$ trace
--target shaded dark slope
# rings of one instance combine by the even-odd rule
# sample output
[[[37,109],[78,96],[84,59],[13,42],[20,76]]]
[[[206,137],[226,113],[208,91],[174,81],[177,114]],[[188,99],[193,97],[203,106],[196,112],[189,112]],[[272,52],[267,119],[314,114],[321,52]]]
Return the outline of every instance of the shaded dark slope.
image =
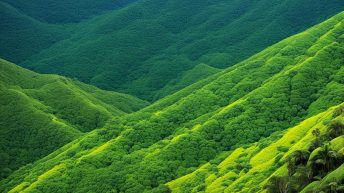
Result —
[[[31,166],[24,167],[0,183],[0,191],[25,192],[87,192],[168,192],[170,188],[179,187],[173,181],[194,171],[200,166],[207,163],[219,163],[238,147],[248,147],[252,143],[263,139],[255,154],[280,137],[274,136],[264,143],[263,138],[297,125],[304,120],[344,101],[344,88],[343,77],[344,51],[343,26],[344,12],[305,32],[289,38],[236,65],[163,99],[140,111],[109,122],[104,129],[98,130],[78,139]],[[244,175],[251,167],[247,165],[241,165],[231,170]],[[239,162],[247,163],[246,153]],[[243,187],[245,183],[238,186]]]
[[[275,1],[262,0],[246,1],[237,0],[233,1],[226,1],[222,0],[212,1],[147,0],[137,2],[117,11],[110,12],[88,22],[78,29],[79,33],[70,38],[55,45],[25,62],[25,66],[40,72],[55,73],[77,78],[82,81],[110,90],[118,90],[151,100],[155,100],[166,95],[169,87],[173,87],[183,74],[198,64],[204,63],[214,67],[223,68],[234,64],[272,44],[286,37],[303,30],[335,14],[344,9],[344,2],[340,0],[320,1],[307,0]],[[159,89],[164,89],[160,94]]]
[[[21,68],[1,59],[0,64],[0,110],[0,169],[1,177],[5,177],[10,171],[45,156],[58,148],[80,136],[85,132],[98,128],[103,127],[107,120],[114,117],[118,117],[137,110],[147,105],[147,103],[134,97],[128,95],[107,91],[103,91],[97,88],[59,76],[53,75],[41,75]]]
[[[76,23],[89,18],[93,16],[101,14],[108,10],[112,10],[117,9],[123,7],[132,2],[137,0],[99,0],[95,1],[89,0],[66,0],[62,1],[48,0],[37,0],[33,1],[21,0],[0,0],[6,2],[16,8],[20,10],[26,14],[38,20],[43,21],[49,23]]]
[[[6,3],[0,1],[0,46],[1,44],[0,53],[0,57],[9,60],[13,62],[21,62],[34,54],[38,54],[41,50],[46,49],[56,42],[68,37],[69,30],[62,26],[50,25],[38,21],[24,14],[12,7]]]

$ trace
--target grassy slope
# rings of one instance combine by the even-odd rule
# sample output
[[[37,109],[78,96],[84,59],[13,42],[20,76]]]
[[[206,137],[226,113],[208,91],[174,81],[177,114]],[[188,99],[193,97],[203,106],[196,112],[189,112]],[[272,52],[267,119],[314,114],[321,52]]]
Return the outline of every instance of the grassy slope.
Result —
[[[3,60],[0,60],[0,106],[1,110],[0,115],[0,153],[1,159],[0,170],[3,171],[7,168],[12,170],[43,157],[86,132],[103,126],[107,120],[115,116],[120,116],[137,110],[147,105],[147,103],[136,98],[128,95],[107,91],[103,91],[94,87],[62,77],[54,75],[42,75],[29,71]]]
[[[237,148],[259,141],[277,131],[281,131],[294,126],[306,119],[344,101],[343,70],[343,28],[344,12],[325,22],[275,45],[239,64],[157,102],[138,112],[110,122],[101,130],[97,130],[69,144],[31,166],[24,167],[0,183],[0,191],[49,192],[69,192],[83,192],[87,191],[98,192],[112,191],[117,192],[163,192],[168,188],[164,184],[186,175],[210,161],[216,162]],[[252,165],[261,163],[259,159]],[[228,177],[237,174],[229,173]]]
[[[337,106],[303,121],[295,127],[289,129],[285,132],[265,139],[246,147],[240,147],[231,152],[227,158],[223,156],[215,162],[208,162],[193,172],[189,174],[167,183],[173,192],[207,192],[218,193],[225,192],[232,193],[236,192],[249,193],[265,192],[265,186],[269,178],[276,176],[287,175],[287,160],[288,156],[292,155],[294,151],[302,150],[306,151],[316,139],[312,132],[318,128],[324,137],[329,130],[329,123],[333,120],[344,120],[344,114],[335,115],[334,111],[341,107]],[[333,180],[339,181],[344,180],[344,176],[339,172],[343,170],[343,165],[332,173],[325,177],[320,181],[313,182],[310,187],[305,188],[304,192],[307,192],[314,188],[318,190],[324,188]],[[338,146],[339,148],[333,150],[339,152],[344,147],[343,136],[334,139],[330,143],[334,146]]]
[[[121,91],[152,100],[168,94],[167,91],[173,91],[172,87],[181,79],[185,71],[190,70],[200,63],[205,63],[214,67],[224,68],[234,64],[282,39],[305,29],[314,24],[319,22],[343,9],[344,3],[340,0],[323,1],[301,0],[286,1],[280,0],[272,2],[268,0],[256,0],[252,2],[239,0],[231,1],[220,0],[212,1],[153,0],[151,1],[139,1],[117,11],[110,12],[80,25],[77,30],[78,32],[66,41],[62,41],[41,53],[26,61],[24,65],[40,72],[52,72],[72,77],[76,77],[80,80],[107,89]],[[158,92],[162,89],[162,94]]]
[[[50,25],[38,21],[26,15],[12,7],[6,3],[0,1],[0,46],[1,44],[0,53],[0,57],[9,60],[13,62],[21,62],[31,56],[38,53],[42,50],[47,48],[54,43],[68,37],[67,33],[70,32],[62,26]]]

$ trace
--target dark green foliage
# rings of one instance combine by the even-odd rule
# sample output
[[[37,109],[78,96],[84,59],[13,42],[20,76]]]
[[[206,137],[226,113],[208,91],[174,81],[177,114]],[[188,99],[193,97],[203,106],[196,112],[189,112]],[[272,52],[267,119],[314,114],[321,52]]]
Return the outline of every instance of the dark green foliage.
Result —
[[[287,177],[279,176],[275,176],[271,178],[270,178],[268,183],[267,186],[267,192],[270,193],[287,193],[288,191],[289,186],[288,183],[288,179]]]
[[[297,166],[300,165],[306,165],[310,154],[308,151],[298,150],[294,152],[293,153],[289,159],[290,164],[293,164]]]
[[[342,0],[319,1],[307,0],[290,0],[286,2],[282,0],[255,0],[251,2],[220,0],[216,1],[180,0],[147,0],[134,2],[123,9],[110,11],[98,17],[83,22],[71,28],[72,32],[70,37],[29,58],[21,65],[37,71],[47,73],[56,73],[77,78],[81,81],[95,85],[101,88],[129,93],[144,99],[155,100],[167,95],[194,82],[198,78],[186,79],[187,71],[197,76],[198,72],[192,70],[199,64],[203,63],[218,68],[224,68],[232,65],[273,44],[280,40],[305,29],[335,14],[343,9],[344,5]],[[293,49],[280,54],[292,54],[298,49]],[[94,5],[81,10],[81,12],[98,6]],[[202,76],[212,74],[210,68]],[[100,1],[105,6],[107,1]],[[45,5],[49,6],[50,0]],[[20,5],[25,8],[25,3]],[[84,1],[85,5],[90,1]]]
[[[161,184],[163,185],[159,185],[159,187],[155,189],[154,189],[150,192],[155,193],[171,193],[171,191],[169,187],[165,185]]]
[[[13,62],[22,62],[29,57],[33,55],[38,54],[41,50],[46,49],[55,43],[63,39],[68,37],[68,32],[69,30],[62,26],[50,25],[40,22],[31,18],[19,11],[12,7],[6,3],[0,1],[0,46],[0,58],[4,58]]]
[[[332,139],[342,135],[344,135],[344,124],[342,120],[335,120],[331,122],[329,128],[329,137],[332,138]]]
[[[95,15],[100,14],[107,10],[114,10],[117,8],[122,7],[134,1],[135,0],[118,0],[114,1],[108,0],[99,0],[95,2],[87,0],[79,1],[74,0],[64,1],[57,1],[35,0],[35,2],[23,0],[2,0],[0,3],[0,46],[0,58],[6,59],[12,62],[21,63],[28,58],[38,53],[43,50],[48,48],[55,43],[71,37],[71,34],[79,30],[78,24],[66,24],[64,23],[77,22]]]
[[[173,93],[193,83],[206,78],[207,77],[211,75],[221,71],[222,70],[207,65],[205,64],[200,64],[198,65],[197,65],[192,69],[183,73],[181,77],[173,80],[164,87],[164,88],[160,90],[158,95],[157,96],[156,95],[154,100],[160,98],[163,96]]]
[[[62,1],[46,0],[36,0],[33,2],[25,0],[0,0],[9,4],[30,16],[38,20],[43,21],[50,23],[70,23],[79,22],[90,17],[95,15],[100,14],[108,10],[113,10],[124,6],[130,3],[136,0],[118,0],[114,1],[110,0],[99,0],[95,1],[89,0],[81,0],[83,1],[75,0],[66,0]]]
[[[342,158],[337,155],[337,152],[332,149],[329,145],[330,144],[324,144],[319,150],[316,155],[309,160],[309,164],[312,169],[312,173],[314,177],[318,178],[322,178],[326,174],[335,169],[339,166],[338,165],[342,164]]]

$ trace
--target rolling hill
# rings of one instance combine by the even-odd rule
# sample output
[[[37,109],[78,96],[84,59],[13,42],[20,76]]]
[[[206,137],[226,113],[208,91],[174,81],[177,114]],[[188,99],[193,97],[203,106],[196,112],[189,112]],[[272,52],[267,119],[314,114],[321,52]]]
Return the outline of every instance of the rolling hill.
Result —
[[[29,57],[33,55],[37,54],[44,49],[48,48],[53,44],[69,36],[70,29],[65,26],[52,25],[41,22],[30,17],[19,11],[5,2],[0,1],[0,45],[1,43],[0,52],[0,57],[9,60],[13,62],[22,62]]]
[[[19,64],[38,72],[49,73],[55,73],[71,77],[107,90],[113,90],[131,94],[144,99],[154,101],[174,91],[173,87],[185,86],[196,81],[189,79],[188,84],[178,83],[186,72],[203,63],[216,68],[226,68],[289,36],[302,31],[309,27],[326,19],[343,10],[344,4],[342,0],[317,1],[311,0],[277,0],[273,1],[265,0],[244,1],[240,0],[227,1],[223,0],[210,1],[154,0],[141,0],[129,4],[123,8],[106,12],[74,26],[70,37],[57,43]],[[86,5],[90,1],[84,1]],[[85,8],[81,12],[89,10]],[[39,9],[36,13],[41,13]]]
[[[118,9],[125,6],[136,0],[100,0],[96,1],[86,0],[81,1],[75,0],[53,1],[55,0],[35,0],[34,2],[25,0],[1,0],[2,2],[6,2],[27,15],[40,21],[47,23],[55,24],[72,23],[77,23],[81,21],[103,13],[109,10],[113,10]]]
[[[1,178],[6,177],[11,171],[45,156],[87,132],[104,126],[107,120],[133,112],[147,105],[148,103],[131,96],[114,92],[104,91],[88,85],[70,79],[55,75],[42,75],[24,69],[6,61],[0,59],[0,159],[0,168]]]
[[[84,0],[80,1],[71,0],[65,1],[43,1],[9,0],[0,0],[0,41],[1,45],[0,52],[0,57],[15,63],[21,63],[30,57],[39,53],[43,50],[48,48],[58,42],[71,37],[79,27],[82,21],[110,10],[114,11],[131,3],[134,0],[123,0],[111,1],[113,0],[89,1]]]
[[[335,182],[339,188],[343,181],[343,143],[344,59],[344,11],[320,24],[294,36],[288,38],[239,63],[164,98],[137,112],[111,120],[101,129],[95,130],[77,139],[35,163],[21,168],[0,182],[0,191],[11,192],[123,192],[129,193],[146,192],[223,192],[272,192],[290,186],[293,190],[306,192],[315,189],[327,191]]]

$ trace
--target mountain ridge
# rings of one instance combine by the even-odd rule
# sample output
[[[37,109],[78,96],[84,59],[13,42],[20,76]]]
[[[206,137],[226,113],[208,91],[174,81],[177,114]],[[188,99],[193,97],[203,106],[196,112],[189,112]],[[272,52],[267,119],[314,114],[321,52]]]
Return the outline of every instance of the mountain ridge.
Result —
[[[36,55],[27,59],[22,65],[35,71],[47,73],[56,73],[71,77],[75,77],[84,82],[92,84],[107,90],[115,90],[134,95],[147,100],[154,101],[167,94],[160,93],[161,88],[163,93],[183,76],[183,72],[190,70],[195,66],[202,63],[218,68],[225,68],[242,60],[276,42],[323,20],[341,10],[344,5],[341,1],[334,0],[324,3],[305,0],[301,3],[298,1],[284,2],[279,3],[262,0],[251,3],[239,1],[208,1],[200,3],[195,1],[183,2],[169,1],[138,1],[122,9],[99,16],[83,24],[72,37],[58,43]],[[223,11],[226,7],[230,11]],[[272,9],[263,9],[267,6]]]

